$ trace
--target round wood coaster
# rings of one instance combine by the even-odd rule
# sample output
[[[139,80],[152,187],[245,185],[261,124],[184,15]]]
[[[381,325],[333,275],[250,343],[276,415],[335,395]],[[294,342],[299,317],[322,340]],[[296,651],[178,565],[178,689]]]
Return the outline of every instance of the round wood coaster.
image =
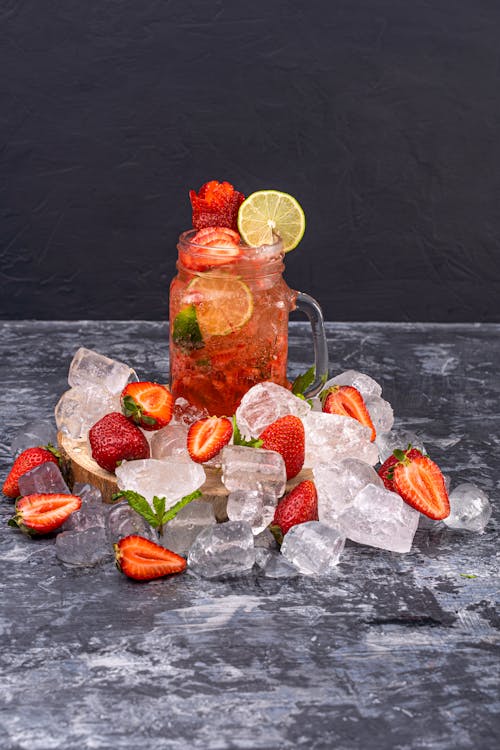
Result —
[[[118,490],[116,477],[99,466],[92,457],[87,440],[74,440],[59,432],[58,441],[60,451],[67,470],[68,478],[71,488],[75,482],[89,483],[95,486],[101,491],[105,503],[112,503],[112,497]],[[222,521],[227,520],[226,508],[228,492],[221,480],[221,470],[213,467],[204,466],[207,479],[201,488],[202,494],[202,500],[212,503],[217,520]],[[294,479],[287,481],[287,492],[302,481],[313,478],[312,469],[304,468]]]

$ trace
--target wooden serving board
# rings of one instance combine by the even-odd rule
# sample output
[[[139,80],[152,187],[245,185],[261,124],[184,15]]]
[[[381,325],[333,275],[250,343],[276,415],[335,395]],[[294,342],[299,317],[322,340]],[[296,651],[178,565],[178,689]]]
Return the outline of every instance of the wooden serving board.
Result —
[[[92,457],[87,440],[74,440],[59,432],[58,437],[58,443],[62,458],[65,463],[70,487],[76,482],[89,483],[97,487],[101,492],[105,503],[112,503],[112,497],[118,490],[116,477],[99,466]],[[222,521],[228,520],[226,509],[228,492],[221,480],[221,469],[204,466],[207,479],[201,488],[202,494],[201,500],[212,503],[217,520]],[[314,478],[311,469],[305,468],[295,478],[287,482],[287,492],[303,480]]]

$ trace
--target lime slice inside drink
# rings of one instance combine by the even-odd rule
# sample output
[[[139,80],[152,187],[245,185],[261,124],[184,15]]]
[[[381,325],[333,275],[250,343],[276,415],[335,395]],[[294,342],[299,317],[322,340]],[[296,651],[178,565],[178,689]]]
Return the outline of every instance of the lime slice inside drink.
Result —
[[[252,194],[241,204],[238,214],[238,229],[243,240],[250,246],[258,246],[274,243],[277,235],[281,238],[284,251],[288,252],[298,245],[305,231],[305,217],[304,212],[297,200],[287,193],[274,190],[262,190]]]
[[[197,320],[204,339],[207,336],[223,336],[241,329],[251,318],[253,310],[253,298],[249,287],[239,279],[232,276],[211,275],[207,273],[202,276],[194,278],[187,287],[187,291],[195,304]]]

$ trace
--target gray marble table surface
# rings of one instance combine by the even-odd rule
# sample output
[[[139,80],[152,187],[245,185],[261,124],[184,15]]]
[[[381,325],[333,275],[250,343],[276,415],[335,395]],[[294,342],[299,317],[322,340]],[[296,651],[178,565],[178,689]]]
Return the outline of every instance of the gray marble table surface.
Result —
[[[270,580],[253,574],[231,580],[200,580],[189,574],[146,584],[131,583],[110,564],[93,570],[62,567],[54,556],[54,539],[32,540],[6,526],[13,504],[3,498],[0,511],[1,607],[0,749],[9,750],[158,748],[215,750],[292,748],[354,750],[495,748],[499,745],[498,618],[495,606],[498,589],[497,551],[500,423],[500,324],[427,324],[328,323],[330,370],[360,369],[380,381],[400,425],[420,433],[429,452],[454,483],[472,480],[487,491],[496,511],[484,534],[453,533],[440,525],[418,530],[411,553],[402,555],[348,543],[335,575],[327,579]],[[12,321],[0,323],[1,422],[0,469],[3,478],[11,461],[9,445],[18,428],[31,419],[50,416],[59,394],[66,388],[67,367],[76,348],[82,344],[132,364],[143,377],[164,380],[168,370],[167,325],[156,322],[54,322]],[[293,376],[309,365],[311,348],[307,324],[294,323],[290,335],[290,371]]]

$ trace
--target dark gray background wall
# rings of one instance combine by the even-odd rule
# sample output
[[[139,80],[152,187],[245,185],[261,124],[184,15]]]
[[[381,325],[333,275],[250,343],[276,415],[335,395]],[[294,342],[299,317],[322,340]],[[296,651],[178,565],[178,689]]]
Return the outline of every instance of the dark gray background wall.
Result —
[[[187,190],[213,178],[230,180],[246,194],[270,186],[293,193],[305,208],[308,224],[303,244],[286,259],[288,284],[317,296],[330,320],[500,320],[500,0],[323,0],[211,1],[163,0],[0,0],[0,265],[2,317],[73,318],[164,318],[167,308],[168,283],[174,272],[177,234],[191,224]]]

